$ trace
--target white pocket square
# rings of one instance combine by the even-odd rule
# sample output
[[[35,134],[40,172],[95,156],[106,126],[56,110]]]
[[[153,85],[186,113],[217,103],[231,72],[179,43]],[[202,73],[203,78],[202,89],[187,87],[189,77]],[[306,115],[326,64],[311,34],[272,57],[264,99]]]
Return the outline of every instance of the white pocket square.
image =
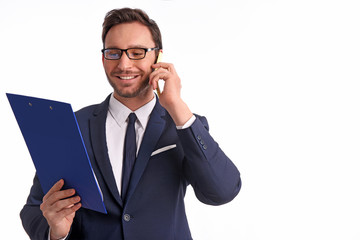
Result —
[[[153,156],[157,154],[161,153],[165,151],[167,151],[176,147],[176,144],[171,145],[167,146],[166,146],[159,149],[155,151],[150,155]]]

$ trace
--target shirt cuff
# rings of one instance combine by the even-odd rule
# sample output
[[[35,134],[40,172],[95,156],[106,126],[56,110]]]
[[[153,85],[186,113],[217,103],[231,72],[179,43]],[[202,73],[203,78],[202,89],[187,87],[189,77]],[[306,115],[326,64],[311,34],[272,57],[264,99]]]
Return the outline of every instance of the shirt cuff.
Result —
[[[48,238],[48,240],[51,240],[50,235],[50,230],[52,229],[49,229]],[[64,238],[57,239],[60,240],[64,240],[68,237],[68,233]]]
[[[185,129],[189,127],[194,123],[196,119],[195,115],[194,115],[182,126],[176,126],[177,130],[180,130]]]

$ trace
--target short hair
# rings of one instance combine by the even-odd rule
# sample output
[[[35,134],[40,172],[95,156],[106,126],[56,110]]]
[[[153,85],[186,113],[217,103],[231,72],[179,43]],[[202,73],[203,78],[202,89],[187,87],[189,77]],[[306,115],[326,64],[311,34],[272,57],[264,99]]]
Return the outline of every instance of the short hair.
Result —
[[[104,48],[105,46],[105,39],[109,30],[114,26],[118,24],[124,23],[139,22],[147,26],[151,33],[153,40],[157,48],[162,49],[162,41],[160,29],[155,21],[149,18],[149,16],[142,10],[140,9],[123,8],[119,9],[114,9],[108,12],[105,17],[102,27],[103,27],[102,34],[102,39]]]

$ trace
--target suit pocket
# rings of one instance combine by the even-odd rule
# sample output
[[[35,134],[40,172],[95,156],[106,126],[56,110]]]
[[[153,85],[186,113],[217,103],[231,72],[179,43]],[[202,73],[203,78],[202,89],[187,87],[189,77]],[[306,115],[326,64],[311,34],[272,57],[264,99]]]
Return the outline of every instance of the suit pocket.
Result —
[[[174,145],[169,145],[156,150],[157,151],[155,151],[150,155],[153,156],[159,154],[166,151],[170,150],[174,148],[176,148],[176,144],[172,144]]]

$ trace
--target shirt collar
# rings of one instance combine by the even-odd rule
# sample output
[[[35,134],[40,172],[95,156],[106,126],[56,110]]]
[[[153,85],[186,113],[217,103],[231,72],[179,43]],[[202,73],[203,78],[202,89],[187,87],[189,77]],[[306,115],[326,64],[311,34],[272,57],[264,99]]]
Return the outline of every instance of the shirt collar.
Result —
[[[109,111],[110,113],[121,128],[125,123],[129,115],[132,111],[123,104],[116,99],[115,98],[112,93],[110,98],[109,105]],[[152,100],[135,111],[133,112],[136,114],[138,121],[143,129],[145,129],[147,125],[151,113],[155,106],[156,102],[156,97],[154,96]]]

